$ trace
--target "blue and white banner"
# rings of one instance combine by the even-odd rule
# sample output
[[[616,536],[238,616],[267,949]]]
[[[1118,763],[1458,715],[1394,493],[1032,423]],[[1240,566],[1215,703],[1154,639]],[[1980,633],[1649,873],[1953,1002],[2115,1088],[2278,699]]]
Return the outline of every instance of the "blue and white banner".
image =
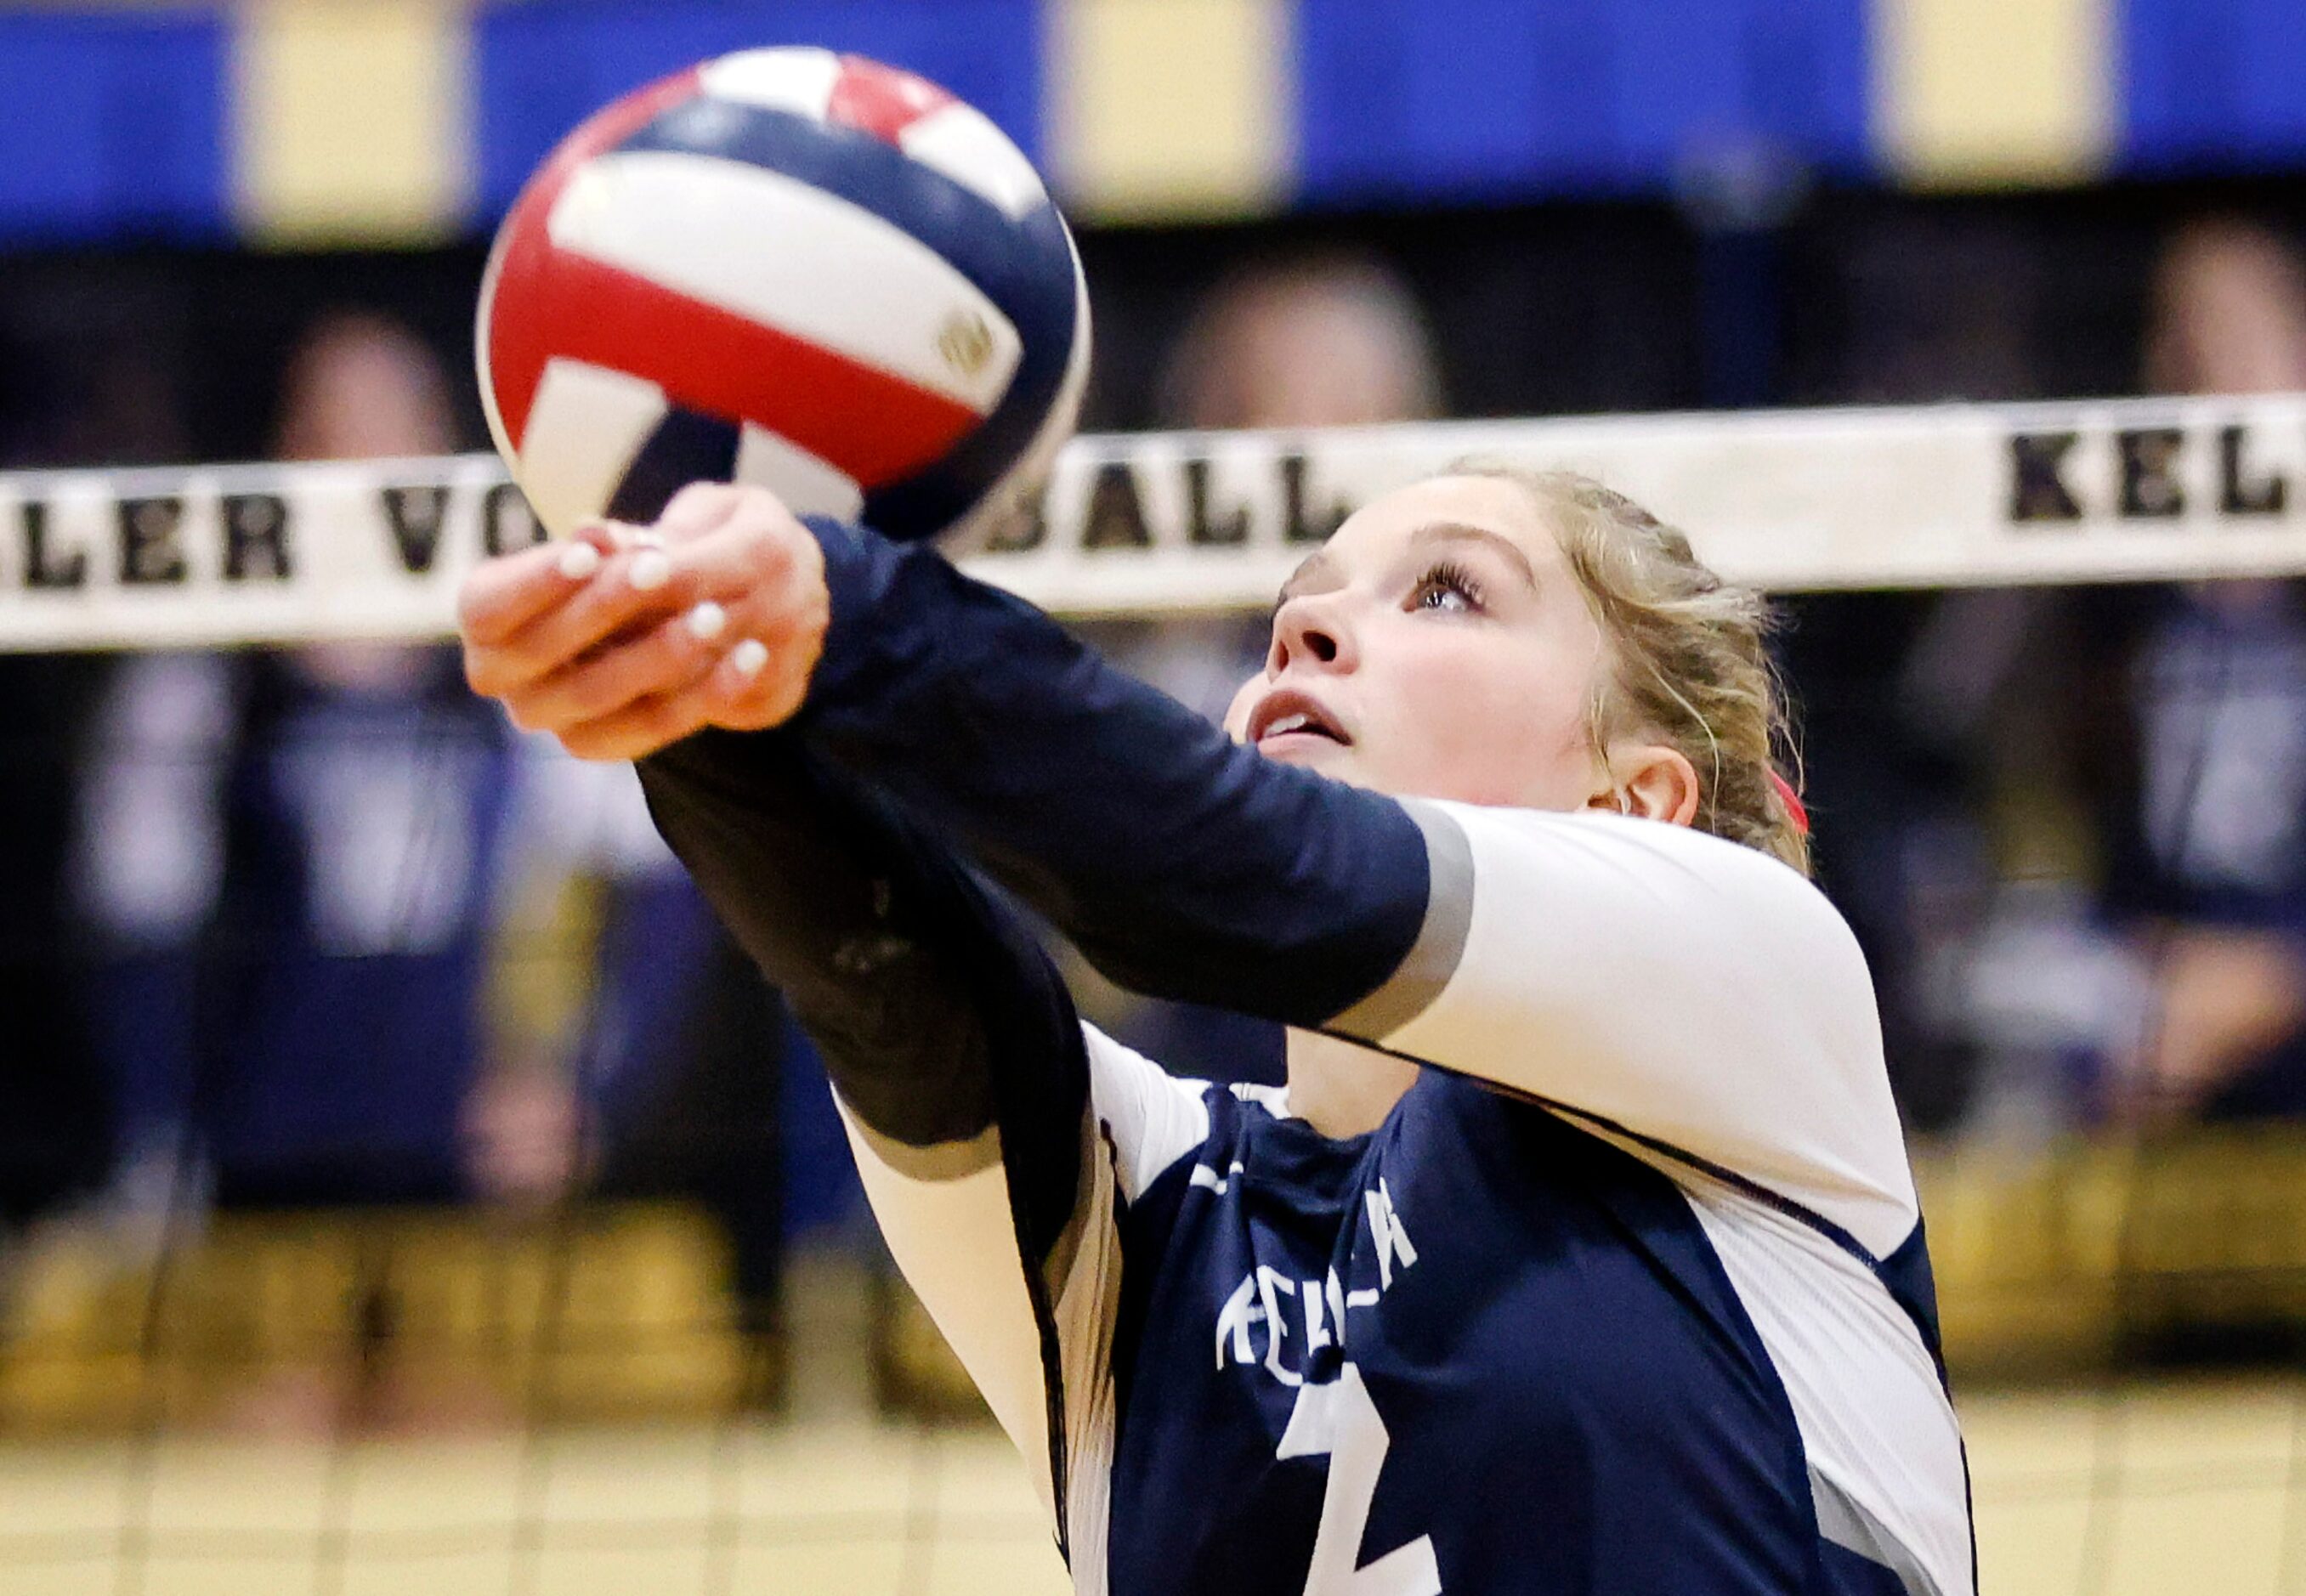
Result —
[[[1425,424],[1311,432],[1085,437],[1066,448],[1036,515],[968,557],[973,571],[1058,612],[1076,616],[1261,610],[1296,565],[1360,502],[1465,459],[1593,474],[1687,530],[1700,554],[1727,576],[1780,591],[2306,576],[2306,396]],[[427,460],[0,475],[0,652],[235,644],[333,638],[448,636],[457,583],[478,559],[542,535],[494,456]]]

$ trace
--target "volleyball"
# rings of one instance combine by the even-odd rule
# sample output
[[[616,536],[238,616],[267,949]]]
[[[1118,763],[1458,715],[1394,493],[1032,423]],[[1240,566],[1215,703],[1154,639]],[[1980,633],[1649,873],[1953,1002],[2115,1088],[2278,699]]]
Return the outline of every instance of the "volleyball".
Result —
[[[1021,508],[1073,427],[1087,372],[1089,336],[1086,290],[1071,233],[1027,157],[984,115],[918,75],[822,48],[778,47],[724,55],[637,90],[600,110],[565,139],[527,183],[498,232],[483,277],[475,327],[480,387],[492,438],[542,523],[558,535],[597,516],[646,523],[680,487],[700,480],[761,484],[795,510],[862,521],[888,537],[967,545]]]

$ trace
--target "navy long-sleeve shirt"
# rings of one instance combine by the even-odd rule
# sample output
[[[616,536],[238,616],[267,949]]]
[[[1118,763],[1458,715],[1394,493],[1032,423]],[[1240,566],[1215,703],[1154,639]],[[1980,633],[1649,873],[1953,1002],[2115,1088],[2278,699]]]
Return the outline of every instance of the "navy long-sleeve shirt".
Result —
[[[899,1262],[1037,1470],[1082,1591],[1968,1592],[1974,1585],[1960,1443],[1938,1369],[1926,1255],[1863,961],[1840,917],[1801,876],[1755,851],[1660,823],[1392,799],[1272,763],[1094,657],[1030,607],[866,531],[819,522],[833,619],[804,713],[777,734],[697,737],[643,764],[665,834],[813,1031],[832,1069],[870,1199]],[[1292,1112],[1286,1092],[1181,1081],[1079,1023],[1046,961],[978,869],[1030,902],[1125,984],[1318,1028],[1432,1066],[1374,1132],[1331,1139]]]

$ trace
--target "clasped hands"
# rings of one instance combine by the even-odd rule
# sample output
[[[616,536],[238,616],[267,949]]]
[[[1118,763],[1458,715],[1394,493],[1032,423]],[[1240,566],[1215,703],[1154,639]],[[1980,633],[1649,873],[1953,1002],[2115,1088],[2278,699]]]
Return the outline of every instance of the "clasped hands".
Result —
[[[465,580],[457,603],[466,677],[474,691],[502,702],[517,727],[552,734],[573,755],[592,760],[636,760],[708,727],[750,731],[780,725],[799,709],[824,644],[830,610],[822,553],[815,537],[773,494],[761,488],[700,483],[681,490],[651,527],[590,523],[571,538],[486,560]]]

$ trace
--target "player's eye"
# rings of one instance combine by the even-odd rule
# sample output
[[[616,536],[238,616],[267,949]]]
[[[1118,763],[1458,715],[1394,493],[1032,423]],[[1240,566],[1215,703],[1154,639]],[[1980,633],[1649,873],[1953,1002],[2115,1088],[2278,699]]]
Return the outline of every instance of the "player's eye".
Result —
[[[1411,591],[1411,609],[1465,613],[1479,612],[1482,607],[1482,590],[1478,581],[1462,565],[1451,560],[1438,561],[1422,575]]]

